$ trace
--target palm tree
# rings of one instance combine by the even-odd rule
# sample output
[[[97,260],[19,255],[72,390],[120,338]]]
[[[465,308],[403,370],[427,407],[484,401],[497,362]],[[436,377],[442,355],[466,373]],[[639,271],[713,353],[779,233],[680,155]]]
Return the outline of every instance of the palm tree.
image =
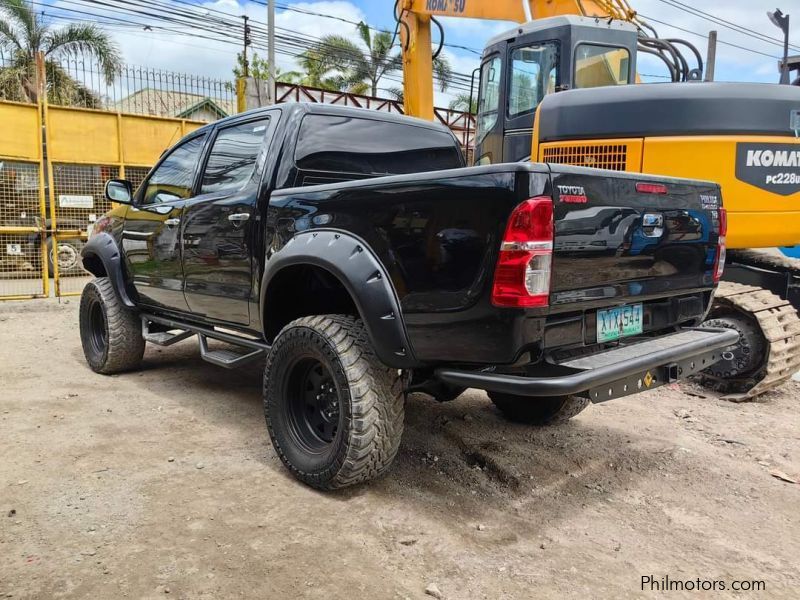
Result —
[[[48,96],[52,102],[62,104],[76,104],[92,107],[99,105],[100,99],[89,89],[71,77],[60,64],[58,60],[71,57],[90,56],[96,60],[101,74],[110,85],[122,63],[117,46],[104,31],[92,24],[72,23],[56,29],[45,24],[31,4],[24,0],[0,0],[0,52],[11,57],[9,63],[0,69],[0,92],[6,99],[30,102],[38,101],[35,71],[36,54],[41,51],[44,55],[47,76]]]
[[[298,62],[304,74],[299,81],[301,85],[336,91],[354,91],[349,89],[351,83],[350,76],[339,71],[333,63],[330,55],[315,48],[306,51],[300,55]]]
[[[268,61],[260,57],[255,52],[252,57],[248,60],[248,75],[258,80],[269,80],[269,65]],[[277,82],[294,84],[299,83],[302,77],[301,73],[297,71],[283,71],[280,67],[276,65],[275,74]],[[234,75],[237,79],[244,76],[244,55],[240,51],[237,55],[237,63],[233,70]]]
[[[477,113],[477,98],[473,96],[472,98],[469,93],[460,93],[451,100],[448,107],[452,110],[457,110],[474,114]]]
[[[361,41],[366,47],[367,51],[365,54],[363,47],[346,37],[339,35],[328,35],[323,37],[315,50],[318,55],[322,57],[327,70],[336,70],[343,82],[352,91],[359,87],[377,97],[380,81],[385,75],[402,70],[402,57],[399,52],[393,53],[392,41],[394,37],[389,32],[379,31],[372,34],[370,27],[362,21],[356,26]],[[452,70],[448,61],[443,57],[437,57],[433,62],[434,73],[439,82],[441,91],[446,91],[452,78]]]

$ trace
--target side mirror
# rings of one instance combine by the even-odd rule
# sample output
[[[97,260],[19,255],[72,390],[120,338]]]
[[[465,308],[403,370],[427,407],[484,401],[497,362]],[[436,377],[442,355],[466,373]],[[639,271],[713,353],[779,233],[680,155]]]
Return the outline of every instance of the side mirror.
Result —
[[[109,179],[105,185],[105,195],[107,199],[114,203],[131,205],[133,201],[132,185],[127,180],[119,179]]]

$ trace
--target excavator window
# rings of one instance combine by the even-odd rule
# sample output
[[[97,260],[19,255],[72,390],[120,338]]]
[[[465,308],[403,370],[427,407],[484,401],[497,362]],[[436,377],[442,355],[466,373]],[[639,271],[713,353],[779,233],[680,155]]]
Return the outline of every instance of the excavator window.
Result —
[[[483,63],[481,69],[477,129],[477,143],[481,142],[497,123],[499,112],[500,90],[500,82],[502,70],[502,62],[500,56],[496,56]]]
[[[545,95],[555,90],[556,82],[558,47],[554,42],[516,48],[511,53],[511,64],[508,103],[508,117],[513,118],[534,112],[539,103]]]
[[[575,72],[574,85],[578,88],[586,88],[615,85],[624,85],[630,83],[630,52],[625,48],[605,46],[594,44],[581,43],[577,47],[575,53]]]

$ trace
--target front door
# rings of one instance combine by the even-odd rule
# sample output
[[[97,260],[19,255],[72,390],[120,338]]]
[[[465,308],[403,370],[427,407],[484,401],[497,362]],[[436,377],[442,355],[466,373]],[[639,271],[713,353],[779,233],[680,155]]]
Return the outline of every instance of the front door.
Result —
[[[188,310],[183,288],[183,272],[181,260],[181,223],[185,204],[192,195],[195,177],[205,141],[205,135],[201,134],[185,141],[170,151],[150,174],[136,193],[134,205],[127,213],[122,236],[122,242],[129,272],[142,304],[179,311]]]
[[[198,195],[186,204],[182,221],[183,236],[185,291],[187,301],[191,312],[211,320],[246,325],[250,323],[250,304],[253,299],[252,261],[258,228],[256,206],[270,120],[268,116],[261,116],[220,128],[212,142],[205,168],[200,180]]]

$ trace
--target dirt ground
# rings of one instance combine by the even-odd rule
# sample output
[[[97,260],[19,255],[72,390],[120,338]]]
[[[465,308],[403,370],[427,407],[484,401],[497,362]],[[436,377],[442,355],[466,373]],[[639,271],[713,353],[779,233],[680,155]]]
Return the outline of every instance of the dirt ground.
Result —
[[[148,347],[142,372],[110,377],[95,375],[85,366],[77,332],[77,301],[38,300],[0,306],[0,598],[315,598],[424,599],[431,583],[448,599],[703,597],[800,598],[800,487],[769,474],[776,469],[800,478],[800,384],[793,383],[755,403],[735,404],[708,396],[692,386],[667,388],[591,407],[566,426],[539,430],[504,422],[481,392],[471,391],[442,406],[422,394],[408,399],[405,437],[392,473],[376,483],[337,493],[318,493],[289,478],[268,441],[262,411],[258,368],[229,372],[201,362],[194,341],[163,349]],[[641,591],[641,577],[651,575],[654,579],[723,581],[727,589],[714,593]],[[762,580],[765,592],[730,592],[732,581]]]

